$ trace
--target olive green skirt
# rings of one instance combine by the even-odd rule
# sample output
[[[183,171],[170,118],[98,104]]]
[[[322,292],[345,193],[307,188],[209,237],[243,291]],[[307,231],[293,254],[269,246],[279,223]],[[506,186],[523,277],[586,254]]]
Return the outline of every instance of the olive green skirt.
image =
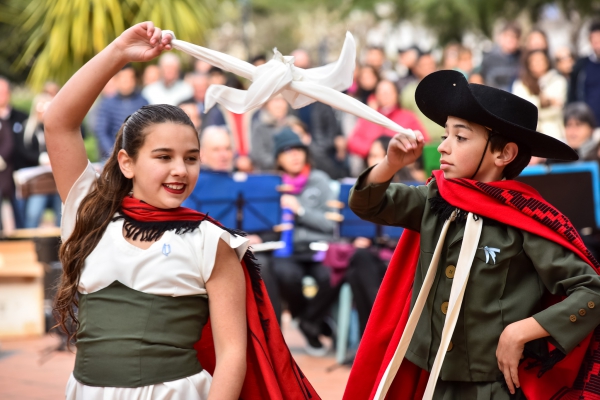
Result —
[[[527,400],[521,389],[517,389],[515,395],[511,395],[504,382],[447,382],[439,379],[434,392],[433,400]]]

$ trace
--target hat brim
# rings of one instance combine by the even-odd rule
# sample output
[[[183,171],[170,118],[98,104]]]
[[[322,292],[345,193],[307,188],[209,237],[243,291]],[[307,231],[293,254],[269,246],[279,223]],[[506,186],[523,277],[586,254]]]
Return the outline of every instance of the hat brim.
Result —
[[[476,123],[492,129],[495,133],[499,133],[520,145],[525,145],[531,150],[532,156],[554,159],[573,161],[578,159],[578,154],[566,144],[552,137],[507,120],[489,111],[475,96],[474,90],[485,90],[495,96],[494,100],[499,103],[512,101],[514,96],[507,92],[479,85],[469,84],[463,74],[457,71],[444,70],[435,72],[425,77],[419,84],[416,90],[415,97],[417,105],[424,115],[444,128],[449,115]],[[535,107],[529,102],[529,106]]]

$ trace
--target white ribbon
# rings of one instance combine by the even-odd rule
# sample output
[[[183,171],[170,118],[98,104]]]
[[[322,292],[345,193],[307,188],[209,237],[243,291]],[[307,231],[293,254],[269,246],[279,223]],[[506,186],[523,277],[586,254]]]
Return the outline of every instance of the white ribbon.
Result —
[[[375,110],[355,99],[340,92],[352,85],[356,54],[356,45],[352,35],[348,32],[338,61],[318,68],[305,69],[294,66],[294,56],[284,56],[275,48],[273,58],[268,62],[258,67],[229,55],[185,42],[177,39],[172,31],[164,30],[163,35],[168,34],[172,36],[172,47],[217,67],[253,81],[247,90],[240,90],[221,85],[210,85],[205,96],[205,113],[217,103],[234,113],[242,114],[260,107],[272,98],[280,93],[293,108],[298,109],[318,101],[378,124],[393,131],[415,137],[414,131],[400,126]]]

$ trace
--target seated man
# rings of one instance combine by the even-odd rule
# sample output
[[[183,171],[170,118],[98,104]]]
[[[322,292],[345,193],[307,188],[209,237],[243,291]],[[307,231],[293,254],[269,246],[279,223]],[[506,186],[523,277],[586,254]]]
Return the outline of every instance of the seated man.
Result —
[[[234,156],[231,142],[231,138],[227,129],[223,126],[209,126],[202,131],[200,142],[200,154],[202,166],[200,170],[232,173],[234,170]],[[272,267],[273,259],[272,252],[258,252],[254,254],[258,262],[261,266],[261,274],[275,312],[280,323],[281,307],[278,287],[273,276]],[[278,240],[278,234],[274,232],[262,232],[258,234],[247,235],[250,241],[250,245],[261,243],[265,241],[274,241]]]

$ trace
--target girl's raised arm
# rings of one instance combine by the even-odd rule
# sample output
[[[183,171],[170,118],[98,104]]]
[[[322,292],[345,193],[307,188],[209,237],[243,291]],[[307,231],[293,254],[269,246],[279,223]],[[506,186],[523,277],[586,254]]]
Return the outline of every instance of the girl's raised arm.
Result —
[[[54,176],[61,199],[64,202],[72,186],[86,167],[88,163],[80,128],[82,121],[106,83],[128,62],[142,62],[151,60],[157,56],[164,50],[170,50],[171,35],[166,35],[161,39],[161,29],[154,27],[153,22],[143,22],[126,30],[116,39],[75,73],[53,100],[45,116],[45,133],[46,143]]]

